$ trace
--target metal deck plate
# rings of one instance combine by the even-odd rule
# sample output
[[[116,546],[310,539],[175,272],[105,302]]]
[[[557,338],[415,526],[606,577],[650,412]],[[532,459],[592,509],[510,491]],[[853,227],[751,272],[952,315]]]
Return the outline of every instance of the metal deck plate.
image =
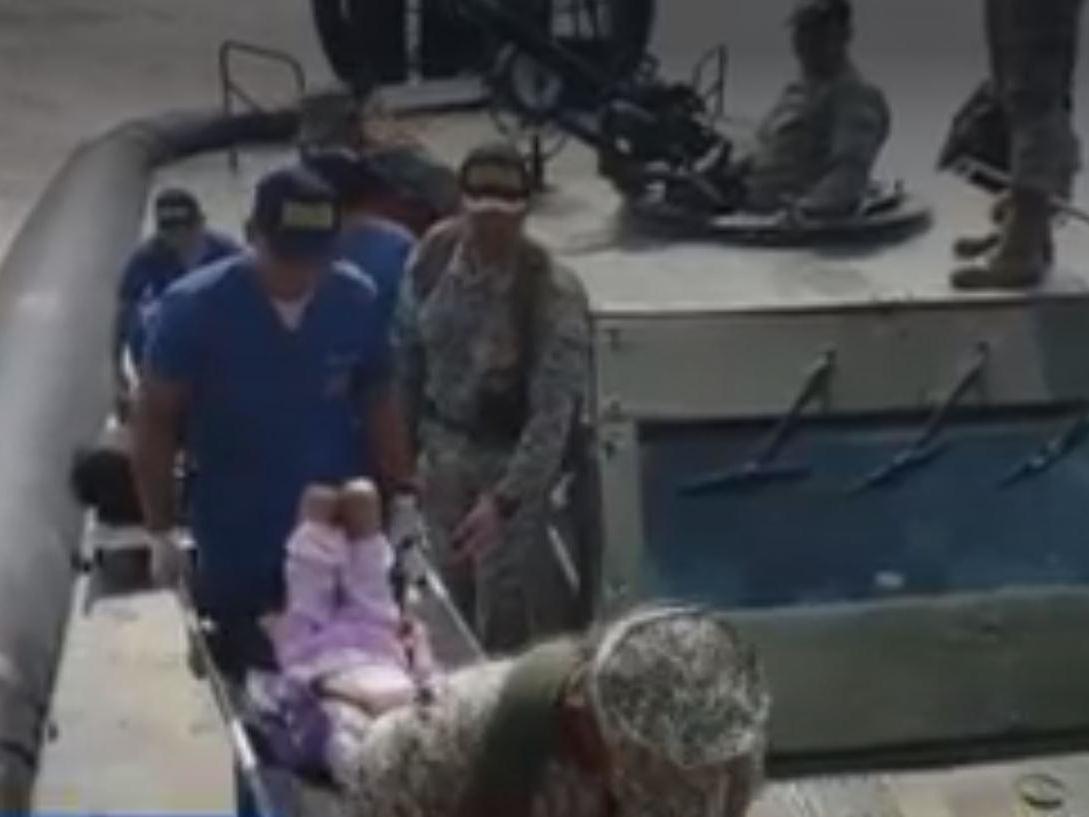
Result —
[[[33,802],[35,813],[124,814],[154,813],[223,814],[232,810],[233,796],[230,753],[209,692],[191,676],[186,665],[186,645],[176,604],[168,593],[154,593],[100,600],[87,616],[82,599],[88,584],[81,582],[67,635],[66,648],[52,704],[52,719],[57,725],[57,736],[43,748]]]

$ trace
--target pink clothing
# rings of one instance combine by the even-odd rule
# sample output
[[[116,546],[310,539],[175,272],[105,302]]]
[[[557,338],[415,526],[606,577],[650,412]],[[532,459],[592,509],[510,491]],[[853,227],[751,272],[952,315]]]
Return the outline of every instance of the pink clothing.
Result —
[[[288,604],[275,639],[279,662],[285,672],[310,682],[346,671],[372,667],[388,680],[392,672],[411,684],[405,649],[399,636],[400,618],[389,581],[393,558],[392,549],[383,534],[350,544],[340,531],[330,526],[307,521],[300,524],[288,541],[285,574]]]

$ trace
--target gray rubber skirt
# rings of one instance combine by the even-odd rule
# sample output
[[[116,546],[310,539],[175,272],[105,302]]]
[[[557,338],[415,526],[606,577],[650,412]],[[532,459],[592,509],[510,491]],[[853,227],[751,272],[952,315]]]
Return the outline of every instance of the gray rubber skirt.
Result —
[[[175,114],[127,123],[80,147],[55,176],[23,226],[0,269],[0,527],[0,813],[26,812],[66,626],[75,575],[75,557],[82,530],[82,514],[67,491],[67,473],[75,447],[95,437],[108,410],[110,397],[109,349],[117,279],[124,261],[138,239],[151,175],[159,165],[197,153],[239,143],[288,140],[296,129],[296,116],[291,112],[227,118],[204,114]]]

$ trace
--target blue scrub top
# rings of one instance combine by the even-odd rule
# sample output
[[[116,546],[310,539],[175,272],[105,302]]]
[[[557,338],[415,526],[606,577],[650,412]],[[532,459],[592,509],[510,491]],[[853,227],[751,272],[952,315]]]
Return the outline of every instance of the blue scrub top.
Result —
[[[242,247],[228,236],[212,231],[206,231],[202,247],[192,266],[187,266],[173,250],[156,237],[146,240],[135,252],[124,269],[119,289],[119,297],[122,303],[132,305],[132,312],[125,317],[126,323],[123,329],[125,342],[134,360],[139,362],[146,342],[148,328],[158,309],[158,301],[170,286],[193,270],[242,253]]]
[[[191,395],[186,427],[187,450],[196,469],[191,488],[191,521],[199,552],[198,594],[207,613],[225,618],[261,614],[282,602],[282,575],[285,541],[294,525],[302,489],[312,482],[334,483],[371,473],[365,450],[364,414],[369,392],[384,385],[389,379],[390,353],[387,335],[379,329],[372,286],[358,274],[341,266],[328,270],[313,294],[298,328],[287,328],[258,284],[251,256],[244,255],[195,272],[168,289],[150,339],[144,367],[155,376],[187,386]]]
[[[352,227],[343,234],[338,250],[340,256],[356,266],[373,281],[376,292],[377,309],[386,331],[390,331],[405,266],[415,246],[415,240],[410,232],[396,224],[374,219]]]
[[[137,248],[123,271],[119,293],[121,300],[133,302],[149,299],[158,299],[175,282],[194,269],[242,252],[241,246],[228,236],[214,231],[206,231],[202,248],[192,266],[186,266],[176,253],[156,237],[149,238]]]

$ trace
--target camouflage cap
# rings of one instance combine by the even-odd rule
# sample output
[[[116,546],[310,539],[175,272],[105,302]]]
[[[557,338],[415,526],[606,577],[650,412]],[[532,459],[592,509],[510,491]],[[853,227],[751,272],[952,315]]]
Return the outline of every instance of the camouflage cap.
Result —
[[[587,680],[589,699],[618,776],[614,786],[628,813],[658,817],[720,813],[730,793],[732,770],[750,767],[759,774],[771,699],[756,655],[721,614],[699,608],[667,607],[638,612],[612,625],[594,656]]]

